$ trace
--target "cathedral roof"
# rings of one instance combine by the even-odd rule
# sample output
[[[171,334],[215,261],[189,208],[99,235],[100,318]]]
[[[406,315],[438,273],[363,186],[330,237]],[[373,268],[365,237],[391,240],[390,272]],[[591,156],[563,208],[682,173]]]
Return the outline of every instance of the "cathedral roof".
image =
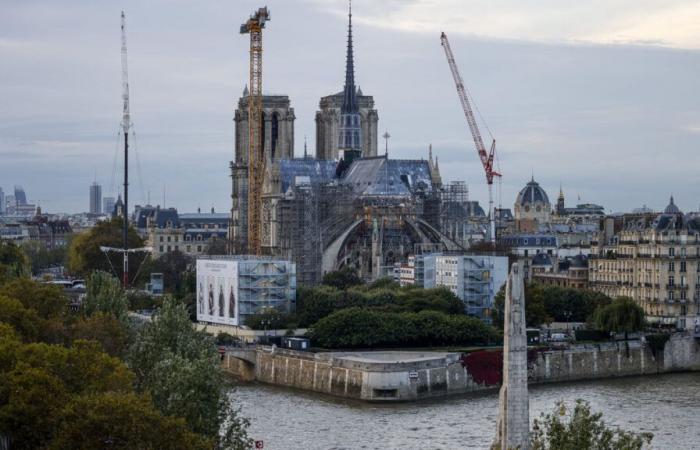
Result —
[[[541,202],[546,204],[550,203],[547,194],[533,178],[519,193],[516,200],[516,204],[523,206],[529,204],[537,202]]]
[[[327,160],[319,160],[308,158],[297,158],[293,159],[283,159],[279,161],[280,169],[281,191],[286,192],[289,187],[294,184],[295,178],[300,176],[304,177],[308,177],[311,184],[315,185],[331,181],[335,179],[336,162]]]
[[[341,182],[348,185],[360,196],[402,196],[409,197],[419,192],[432,192],[432,180],[429,166],[426,160],[402,160],[392,159],[382,156],[378,157],[362,158],[354,160]]]

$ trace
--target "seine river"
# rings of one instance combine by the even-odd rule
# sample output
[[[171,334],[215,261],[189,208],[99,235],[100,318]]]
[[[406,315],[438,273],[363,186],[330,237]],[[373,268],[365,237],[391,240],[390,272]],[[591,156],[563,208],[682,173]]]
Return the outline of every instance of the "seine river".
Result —
[[[265,450],[362,449],[488,449],[494,434],[497,415],[497,393],[483,394],[414,403],[390,404],[368,404],[257,384],[238,386],[232,397],[251,421],[250,436],[263,441]],[[530,419],[544,411],[550,412],[557,401],[581,398],[590,402],[594,410],[603,412],[606,422],[631,430],[654,432],[653,449],[700,449],[700,373],[687,373],[539,386],[530,386]]]

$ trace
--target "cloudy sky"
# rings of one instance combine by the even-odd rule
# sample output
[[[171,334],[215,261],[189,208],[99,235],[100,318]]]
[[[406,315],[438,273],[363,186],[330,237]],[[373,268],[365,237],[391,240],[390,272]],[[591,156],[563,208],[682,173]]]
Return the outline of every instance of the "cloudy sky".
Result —
[[[672,193],[683,210],[698,210],[700,196],[700,3],[692,0],[500,0],[354,0],[356,79],[365,94],[374,96],[380,119],[379,128],[390,132],[389,153],[396,158],[425,158],[431,142],[445,180],[467,180],[472,198],[486,203],[485,182],[439,41],[440,31],[447,32],[462,75],[497,142],[502,179],[501,202],[508,207],[533,173],[554,200],[561,182],[568,202],[596,202],[615,212],[645,205],[661,210]],[[88,209],[88,186],[96,175],[105,195],[116,192],[121,176],[115,163],[121,110],[120,9],[127,14],[132,117],[135,125],[137,158],[132,159],[132,202],[164,203],[184,211],[214,207],[220,212],[230,208],[229,160],[233,159],[233,108],[248,78],[248,38],[238,34],[238,27],[261,2],[245,0],[153,0],[149,1],[3,0],[0,5],[0,185],[7,193],[16,183],[24,186],[30,201],[39,202],[45,210],[77,212]],[[321,96],[342,90],[347,6],[345,0],[266,0],[272,17],[264,36],[264,91],[289,95],[296,113],[296,155],[302,155],[305,134],[311,149],[315,148],[314,114]]]

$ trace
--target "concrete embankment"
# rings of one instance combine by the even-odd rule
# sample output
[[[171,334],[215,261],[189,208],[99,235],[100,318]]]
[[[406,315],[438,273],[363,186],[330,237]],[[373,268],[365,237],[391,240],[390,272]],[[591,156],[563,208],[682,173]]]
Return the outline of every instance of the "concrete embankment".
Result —
[[[480,367],[458,353],[403,351],[370,351],[315,353],[260,346],[253,349],[227,351],[222,364],[228,372],[245,380],[291,387],[342,397],[370,401],[406,401],[494,389],[500,384],[499,364],[488,362]],[[650,347],[638,341],[573,346],[569,349],[536,351],[531,353],[528,363],[529,383],[545,383],[665,373],[669,372],[700,370],[700,344],[689,335],[678,334],[672,336],[663,349],[654,353]],[[484,376],[484,368],[494,373]]]

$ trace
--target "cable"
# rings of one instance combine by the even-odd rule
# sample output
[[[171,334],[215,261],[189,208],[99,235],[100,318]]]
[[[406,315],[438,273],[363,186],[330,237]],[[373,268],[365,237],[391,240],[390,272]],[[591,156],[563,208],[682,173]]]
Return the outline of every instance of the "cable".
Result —
[[[135,158],[137,166],[137,174],[139,182],[139,187],[141,192],[142,202],[146,198],[145,193],[143,182],[143,178],[141,170],[140,159],[138,149],[138,141],[136,132],[135,127],[131,126],[133,130],[132,135],[134,139],[134,150]]]

